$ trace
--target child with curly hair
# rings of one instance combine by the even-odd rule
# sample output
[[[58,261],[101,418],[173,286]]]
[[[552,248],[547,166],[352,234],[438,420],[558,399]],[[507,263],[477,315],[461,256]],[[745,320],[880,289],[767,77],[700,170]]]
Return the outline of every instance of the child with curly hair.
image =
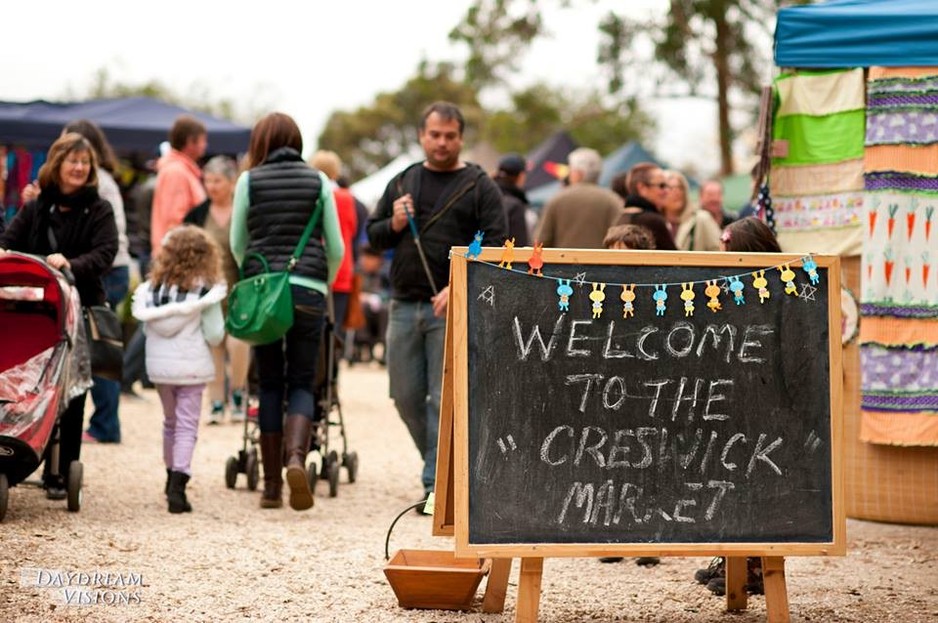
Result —
[[[221,304],[227,292],[226,281],[221,269],[221,255],[218,247],[200,227],[184,225],[173,229],[164,237],[160,251],[153,264],[148,279],[135,289],[132,305],[132,315],[145,324],[147,373],[156,386],[164,412],[163,451],[167,474],[165,491],[170,513],[191,512],[192,508],[186,497],[186,486],[191,476],[191,462],[196,442],[204,388],[216,376],[211,347],[220,344],[224,336],[224,322]]]

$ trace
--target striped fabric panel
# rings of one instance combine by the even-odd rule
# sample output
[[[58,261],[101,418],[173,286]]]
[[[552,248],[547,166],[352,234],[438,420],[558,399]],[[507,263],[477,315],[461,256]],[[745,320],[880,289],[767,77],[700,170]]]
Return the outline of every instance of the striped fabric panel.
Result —
[[[878,172],[866,172],[865,177],[865,184],[866,190],[872,192],[881,191],[902,192],[919,194],[934,195],[938,194],[938,176],[932,175],[920,175],[911,173],[892,171],[882,171]]]
[[[870,172],[900,171],[925,175],[938,173],[938,143],[927,145],[875,145],[867,146],[865,150],[864,163],[865,170]]]
[[[867,84],[867,90],[868,96],[885,93],[915,93],[938,90],[938,74],[931,75],[919,78],[891,78],[872,81]]]
[[[774,166],[770,173],[771,188],[773,197],[795,197],[865,190],[865,185],[863,176],[864,162],[860,158],[839,163],[801,166]]]
[[[884,145],[905,144],[926,145],[938,142],[938,111],[903,110],[892,112],[868,112],[866,120],[866,134],[865,141],[866,145]]]
[[[863,318],[860,325],[859,344],[875,344],[883,346],[894,346],[912,348],[933,348],[938,347],[938,318],[899,319],[885,316],[868,316]]]
[[[890,109],[931,109],[938,108],[938,92],[934,91],[928,92],[906,93],[881,93],[871,94],[868,101],[868,110],[877,112]]]
[[[820,117],[798,115],[776,118],[773,127],[773,140],[786,140],[788,144],[788,153],[786,157],[773,159],[773,166],[784,165],[828,164],[863,158],[866,121],[866,114],[864,110],[858,110]]]
[[[779,104],[775,114],[779,117],[795,115],[825,116],[850,111],[863,110],[865,106],[864,96],[865,88],[863,70],[859,68],[851,70],[830,72],[816,72],[804,71],[797,74],[783,74],[774,81]]]
[[[938,76],[938,67],[893,67],[871,66],[868,72],[868,80],[871,81],[887,80],[910,79],[930,78]]]
[[[860,349],[862,373],[862,385],[865,401],[867,395],[883,400],[893,395],[906,399],[938,400],[938,348],[915,348],[889,347],[872,344],[863,344]]]
[[[862,395],[861,402],[861,408],[865,410],[886,411],[899,411],[934,416],[938,416],[938,390],[922,393],[900,393],[885,391],[881,392],[865,390]]]
[[[895,412],[881,412],[865,410],[861,410],[861,417],[859,439],[865,443],[901,446],[938,446],[938,414],[928,415],[923,415],[919,413]]]
[[[864,212],[864,204],[865,192],[852,192],[809,196],[791,197],[777,197],[773,202],[777,227],[781,230],[804,230],[833,228],[860,225]]]
[[[938,306],[918,305],[903,305],[887,303],[863,303],[861,306],[861,314],[864,318],[864,323],[867,316],[883,316],[899,318],[920,318],[933,319],[938,317]]]

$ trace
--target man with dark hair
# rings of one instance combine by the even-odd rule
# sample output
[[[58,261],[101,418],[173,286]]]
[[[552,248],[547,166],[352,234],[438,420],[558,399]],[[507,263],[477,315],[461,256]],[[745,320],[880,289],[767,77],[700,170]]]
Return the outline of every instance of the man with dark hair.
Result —
[[[460,160],[465,119],[457,106],[447,102],[436,102],[425,109],[420,120],[418,136],[426,158],[408,167],[390,181],[367,225],[369,242],[375,250],[395,249],[390,271],[392,294],[387,341],[390,394],[424,461],[422,479],[425,496],[434,490],[445,329],[445,315],[448,302],[449,252],[451,247],[470,244],[476,231],[482,231],[486,245],[501,246],[506,239],[507,227],[499,189],[481,167]]]
[[[528,221],[529,203],[524,190],[526,175],[526,161],[522,156],[513,153],[503,156],[499,162],[494,178],[495,182],[502,194],[502,199],[506,215],[508,228],[508,237],[513,239],[516,247],[530,246],[529,237]]]
[[[207,131],[203,123],[189,115],[181,115],[175,121],[169,133],[171,151],[158,162],[158,172],[153,195],[151,218],[151,250],[154,257],[158,251],[163,238],[169,230],[182,223],[185,216],[190,210],[204,201],[206,196],[201,180],[201,173],[197,161],[205,154],[207,147]]]

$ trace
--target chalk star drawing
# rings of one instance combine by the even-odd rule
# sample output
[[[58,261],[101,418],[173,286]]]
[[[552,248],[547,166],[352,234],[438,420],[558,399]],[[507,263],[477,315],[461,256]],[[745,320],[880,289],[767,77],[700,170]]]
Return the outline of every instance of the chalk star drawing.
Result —
[[[582,287],[585,285],[586,277],[586,273],[584,272],[582,273],[578,273],[575,278],[574,281],[576,282],[578,286]]]
[[[479,296],[478,299],[488,304],[493,307],[495,303],[495,291],[494,286],[489,285]]]
[[[817,291],[816,287],[812,286],[805,282],[801,282],[800,285],[801,289],[801,293],[798,297],[806,302],[811,301],[816,301],[815,294]]]
[[[818,448],[821,444],[821,440],[813,430],[809,434],[804,444],[804,447],[806,451],[811,453],[816,452]]]
[[[504,439],[500,438],[496,441],[499,448],[503,454],[507,453],[509,450],[516,450],[517,447],[513,439],[512,435],[508,434]]]

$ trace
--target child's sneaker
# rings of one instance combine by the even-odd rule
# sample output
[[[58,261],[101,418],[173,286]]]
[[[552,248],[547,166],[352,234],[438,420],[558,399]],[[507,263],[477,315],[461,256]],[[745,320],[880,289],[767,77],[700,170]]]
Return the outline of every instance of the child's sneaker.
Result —
[[[243,422],[245,418],[245,415],[242,392],[236,390],[232,392],[232,406],[230,416],[230,420],[233,422]]]
[[[224,404],[220,401],[213,401],[212,405],[212,409],[209,418],[209,424],[213,425],[217,425],[221,423],[223,419],[224,413]]]

